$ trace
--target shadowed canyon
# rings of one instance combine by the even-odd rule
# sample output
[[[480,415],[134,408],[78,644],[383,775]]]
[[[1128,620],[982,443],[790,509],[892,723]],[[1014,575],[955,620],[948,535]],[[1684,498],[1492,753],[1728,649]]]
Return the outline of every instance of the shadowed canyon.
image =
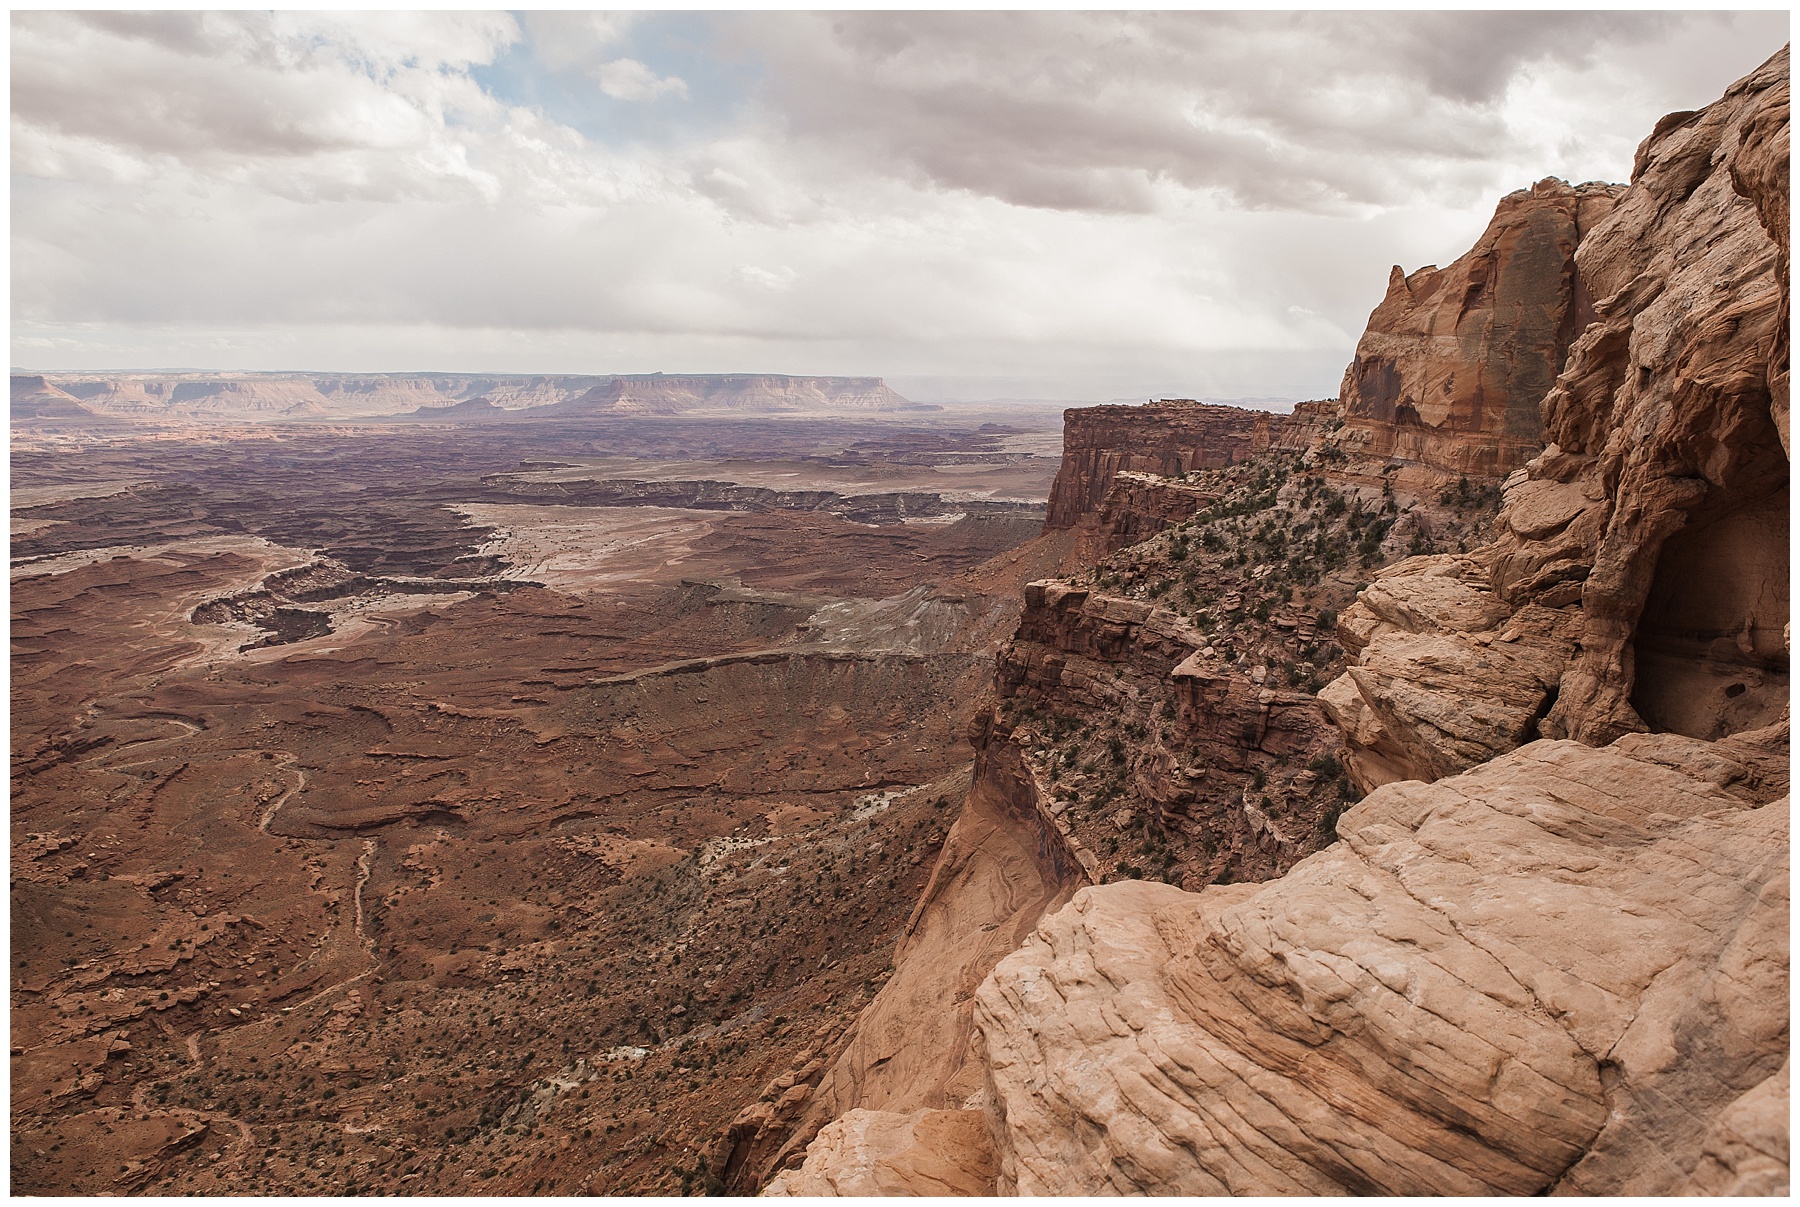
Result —
[[[1447,266],[1394,271],[1334,397],[1273,413],[1181,400],[1074,408],[914,406],[876,378],[16,374],[13,380],[12,1184],[19,1193],[1026,1195],[1083,1194],[1786,1194],[1788,1187],[1788,58],[1785,49],[1706,108],[1657,123],[1625,184],[1542,181],[1504,197],[1476,246]]]

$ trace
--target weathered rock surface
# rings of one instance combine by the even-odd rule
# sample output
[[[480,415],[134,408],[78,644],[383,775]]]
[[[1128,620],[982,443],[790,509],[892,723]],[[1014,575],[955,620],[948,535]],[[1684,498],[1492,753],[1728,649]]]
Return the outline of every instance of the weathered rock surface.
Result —
[[[1364,791],[1400,779],[1432,780],[1468,769],[1538,736],[1537,730],[1573,650],[1580,619],[1570,610],[1528,605],[1515,613],[1489,588],[1482,561],[1477,557],[1440,555],[1410,558],[1387,569],[1339,619],[1338,639],[1357,661],[1318,695],[1319,702],[1347,737],[1351,776]]]
[[[825,1126],[800,1169],[779,1174],[763,1192],[766,1197],[935,1196],[940,1195],[989,1196],[994,1190],[995,1158],[981,1110],[920,1110],[909,1113],[857,1109]]]
[[[1049,528],[1075,526],[1081,537],[1077,556],[1089,565],[1116,551],[1145,540],[1189,518],[1218,498],[1217,489],[1180,479],[1187,470],[1233,465],[1266,450],[1305,452],[1338,418],[1341,404],[1334,399],[1298,403],[1288,416],[1190,403],[1138,408],[1085,408],[1065,412],[1065,452],[1057,480],[1063,492],[1060,512],[1053,486]],[[1113,412],[1111,424],[1097,425],[1088,416],[1093,409]],[[1141,465],[1158,466],[1146,473]]]
[[[1399,778],[1431,779],[1467,767],[1541,734],[1601,742],[1644,729],[1713,738],[1770,724],[1786,714],[1788,683],[1788,458],[1785,445],[1787,358],[1786,203],[1787,57],[1785,50],[1703,111],[1666,117],[1639,151],[1633,184],[1575,254],[1598,316],[1571,348],[1566,369],[1542,403],[1548,448],[1507,479],[1498,540],[1466,557],[1414,559],[1389,568],[1341,618],[1340,637],[1359,661],[1320,695],[1349,739],[1352,772],[1365,788]]]
[[[1081,553],[1085,562],[1094,562],[1104,555],[1140,542],[1188,518],[1215,500],[1216,492],[1175,479],[1130,471],[1117,472],[1097,511],[1083,516],[1077,527],[1083,538]]]
[[[1704,110],[1667,117],[1639,149],[1630,191],[1581,248],[1577,259],[1593,290],[1598,318],[1571,350],[1568,367],[1544,402],[1545,432],[1554,445],[1531,476],[1577,487],[1594,501],[1604,526],[1583,584],[1581,651],[1546,722],[1546,731],[1598,742],[1646,726],[1710,736],[1766,722],[1784,709],[1787,695],[1787,452],[1781,433],[1785,418],[1787,280],[1782,249],[1763,224],[1787,212],[1788,53],[1784,50]],[[1515,572],[1538,559],[1515,557]]]
[[[1124,470],[1170,476],[1198,468],[1220,468],[1281,445],[1284,428],[1295,426],[1309,429],[1314,420],[1310,412],[1295,418],[1266,412],[1192,402],[1166,402],[1133,406],[1098,406],[1066,410],[1063,457],[1051,490],[1046,527],[1072,528],[1083,515],[1098,510],[1116,474]]]
[[[1453,779],[1381,788],[1339,821],[1343,841],[1268,885],[1210,888],[1197,895],[1145,882],[1084,889],[999,967],[976,996],[1002,1193],[1659,1193],[1704,1185],[1785,1186],[1769,1124],[1787,1049],[1787,809],[1785,728],[1713,744],[1638,734],[1600,751],[1567,741],[1540,741]]]
[[[1562,367],[1570,344],[1592,318],[1591,301],[1574,257],[1580,239],[1610,212],[1621,186],[1593,183],[1574,186],[1548,179],[1506,196],[1474,248],[1443,270],[1429,265],[1408,275],[1395,265],[1385,297],[1372,313],[1340,390],[1345,426],[1333,439],[1355,461],[1383,464],[1397,460],[1446,474],[1500,479],[1539,452],[1543,443],[1539,404]]]

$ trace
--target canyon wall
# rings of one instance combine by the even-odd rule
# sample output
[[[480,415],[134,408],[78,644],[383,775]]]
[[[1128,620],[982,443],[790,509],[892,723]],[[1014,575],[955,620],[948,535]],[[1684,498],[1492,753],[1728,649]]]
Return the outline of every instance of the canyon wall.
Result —
[[[1595,320],[1572,345],[1566,368],[1543,400],[1545,449],[1507,480],[1498,540],[1461,558],[1415,559],[1386,570],[1340,622],[1340,636],[1358,663],[1321,695],[1351,739],[1353,769],[1364,788],[1398,779],[1432,779],[1468,768],[1536,736],[1565,736],[1596,744],[1645,729],[1709,739],[1768,725],[1786,716],[1788,684],[1788,540],[1786,199],[1788,84],[1785,52],[1703,111],[1666,117],[1639,150],[1632,186],[1576,253],[1595,294]]]
[[[1108,405],[1066,410],[1062,461],[1051,491],[1046,524],[1052,528],[1072,528],[1082,516],[1098,510],[1117,473],[1127,470],[1169,476],[1200,468],[1214,468],[1239,463],[1274,446],[1290,419],[1275,413],[1182,401],[1167,401],[1134,406]]]
[[[1334,442],[1351,460],[1339,472],[1365,476],[1379,485],[1379,469],[1396,460],[1411,470],[1405,483],[1420,491],[1460,476],[1500,479],[1540,451],[1544,438],[1538,405],[1560,371],[1571,343],[1593,318],[1592,296],[1574,255],[1582,238],[1610,213],[1622,186],[1593,183],[1572,186],[1552,178],[1505,197],[1475,247],[1442,270],[1431,264],[1408,275],[1395,265],[1384,300],[1373,311],[1340,390],[1344,426]]]
[[[1640,149],[1630,188],[1547,184],[1508,199],[1479,247],[1443,273],[1397,279],[1346,377],[1344,430],[1321,432],[1305,459],[1345,485],[1447,490],[1458,479],[1507,475],[1495,540],[1393,561],[1337,619],[1345,672],[1294,709],[1330,720],[1364,799],[1335,820],[1335,841],[1262,884],[1119,879],[1108,857],[978,988],[958,1085],[979,1073],[980,1090],[959,1101],[852,1104],[777,1180],[770,1193],[1281,1194],[1786,1193],[1788,1181],[1787,268],[1787,51],[1702,111],[1666,117]],[[1073,412],[1051,524],[1093,527],[1115,585],[1036,583],[996,674],[1000,706],[987,738],[1012,744],[1057,824],[1069,820],[1054,772],[1092,767],[1086,748],[1066,754],[1053,703],[1120,726],[1118,760],[1140,778],[1178,727],[1214,716],[1200,783],[1217,786],[1254,757],[1281,700],[1245,695],[1243,660],[1207,656],[1227,643],[1153,600],[1203,517],[1259,504],[1300,533],[1330,512],[1300,508],[1321,486],[1301,472],[1268,496],[1196,498],[1158,477],[1275,452],[1277,424],[1211,416],[1217,448],[1184,447],[1179,417],[1144,407]],[[1404,382],[1436,391],[1403,411]],[[1269,563],[1230,588],[1248,595]],[[1421,471],[1395,487],[1394,461]],[[1079,824],[1073,849],[1097,853]]]

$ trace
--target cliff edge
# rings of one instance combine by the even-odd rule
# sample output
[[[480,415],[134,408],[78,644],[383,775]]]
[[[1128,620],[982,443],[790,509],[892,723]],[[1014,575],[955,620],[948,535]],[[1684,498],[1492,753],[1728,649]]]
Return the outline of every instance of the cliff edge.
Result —
[[[1369,794],[1337,817],[1334,843],[1281,856],[1267,883],[1158,883],[1092,857],[1073,804],[1052,819],[1089,880],[997,964],[974,994],[969,1047],[958,1055],[958,1101],[854,1106],[785,1159],[769,1193],[1782,1194],[1788,1190],[1787,245],[1788,56],[1785,49],[1704,110],[1666,117],[1641,147],[1628,189],[1543,185],[1502,205],[1493,244],[1558,286],[1561,303],[1515,309],[1539,361],[1511,363],[1512,392],[1541,383],[1536,437],[1515,408],[1490,409],[1463,385],[1511,356],[1491,341],[1506,308],[1475,320],[1482,339],[1440,345],[1414,302],[1450,289],[1498,307],[1494,262],[1465,256],[1452,279],[1398,281],[1347,377],[1343,428],[1328,424],[1294,466],[1258,462],[1277,435],[1233,420],[1212,468],[1131,464],[1158,452],[1089,433],[1065,461],[1070,526],[1115,505],[1104,530],[1125,541],[1095,577],[1144,599],[1043,582],[999,663],[1002,704],[1028,699],[985,730],[1021,751],[1038,801],[1064,802],[1035,769],[1096,775],[1097,750],[1056,746],[1058,701],[1111,730],[1112,758],[1148,792],[1169,734],[1219,745],[1195,766],[1204,839],[1239,821],[1206,787],[1255,770],[1241,798],[1247,817],[1254,790],[1299,779],[1240,724],[1186,731],[1205,694],[1183,709],[1175,683],[1204,667],[1229,700],[1240,675],[1268,693],[1280,612],[1355,550],[1375,578],[1335,619],[1343,670],[1312,699],[1342,741],[1343,778]],[[1452,513],[1512,463],[1492,532],[1475,547],[1402,500],[1434,483]],[[1448,403],[1437,421],[1371,410],[1357,439],[1350,408],[1390,393],[1367,368],[1392,342],[1397,380],[1432,383]],[[1225,600],[1179,594],[1191,617],[1148,601],[1175,595],[1190,538],[1242,572]],[[1278,581],[1253,625],[1203,631]]]

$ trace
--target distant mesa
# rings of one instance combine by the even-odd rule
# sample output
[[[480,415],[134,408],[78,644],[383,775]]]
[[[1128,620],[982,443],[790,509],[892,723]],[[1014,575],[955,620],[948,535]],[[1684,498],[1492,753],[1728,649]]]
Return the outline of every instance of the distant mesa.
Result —
[[[96,413],[136,420],[194,422],[272,422],[365,420],[397,417],[422,409],[446,410],[480,397],[503,410],[521,410],[576,398],[607,378],[592,376],[528,376],[506,377],[435,374],[337,374],[172,372],[168,373],[47,373],[45,380]]]
[[[615,376],[576,399],[542,408],[537,417],[568,417],[598,415],[668,415],[718,413],[746,413],[767,414],[849,411],[937,411],[942,407],[909,401],[875,377],[825,377],[770,375],[650,375]]]
[[[81,423],[110,422],[108,418],[98,415],[68,393],[48,383],[44,377],[15,375],[11,381],[11,420],[16,423],[76,422]]]
[[[392,418],[398,422],[453,423],[488,422],[514,417],[519,409],[510,410],[497,405],[487,395],[448,405],[438,404],[426,405]]]
[[[940,406],[909,401],[876,377],[793,376],[765,374],[478,376],[419,373],[348,375],[176,372],[172,373],[56,373],[14,377],[15,418],[23,404],[31,418],[60,397],[63,411],[43,411],[43,417],[76,418],[83,414],[133,420],[193,422],[277,422],[346,421],[461,423],[526,418],[908,412],[938,411]]]

